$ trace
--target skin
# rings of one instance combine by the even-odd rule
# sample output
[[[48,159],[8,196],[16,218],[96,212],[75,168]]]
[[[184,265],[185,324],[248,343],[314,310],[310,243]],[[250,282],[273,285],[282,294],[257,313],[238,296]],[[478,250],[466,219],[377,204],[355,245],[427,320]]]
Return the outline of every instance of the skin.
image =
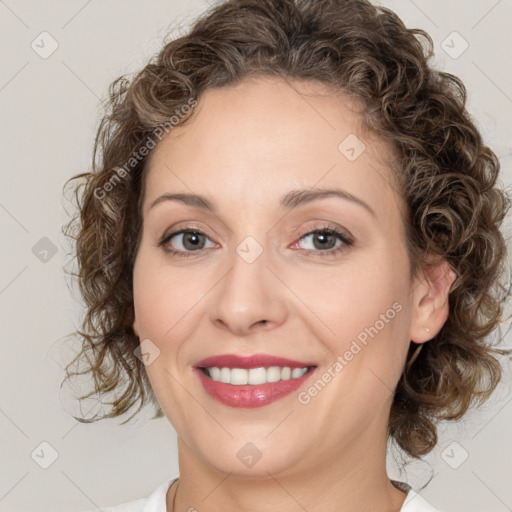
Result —
[[[167,494],[167,511],[176,497],[175,510],[208,512],[229,510],[336,511],[343,502],[343,511],[399,511],[407,494],[391,485],[385,466],[388,421],[393,392],[402,371],[410,342],[423,343],[434,337],[448,317],[448,292],[456,275],[443,260],[410,280],[401,211],[402,203],[385,160],[391,152],[384,142],[362,131],[355,103],[317,83],[261,77],[245,80],[233,87],[207,90],[201,96],[190,121],[172,130],[155,148],[148,163],[143,214],[143,233],[134,268],[134,331],[141,340],[150,339],[161,353],[146,368],[155,395],[178,436],[180,480]],[[267,406],[251,409],[228,407],[209,397],[191,368],[202,358],[227,353],[248,354],[265,353],[317,363],[316,376],[297,391]],[[397,302],[403,307],[307,405],[299,402],[296,396],[326,371],[366,327],[371,326]],[[280,198],[293,189],[342,188],[372,207],[375,216],[357,203],[335,197],[324,198],[286,210],[279,207]],[[309,234],[325,223],[349,233],[355,242],[336,254],[322,257],[322,248]],[[193,251],[178,234],[166,246],[193,254],[188,258],[168,254],[157,244],[167,234],[192,226],[204,233],[201,250]],[[149,205],[165,192],[202,194],[217,207],[215,213],[174,201],[164,201],[150,209]],[[349,161],[337,146],[350,134],[355,134],[367,147],[355,161]],[[235,249],[250,235],[264,251],[250,264]],[[247,442],[253,443],[263,455],[253,467],[245,467],[236,454]],[[335,237],[326,250],[345,245]]]

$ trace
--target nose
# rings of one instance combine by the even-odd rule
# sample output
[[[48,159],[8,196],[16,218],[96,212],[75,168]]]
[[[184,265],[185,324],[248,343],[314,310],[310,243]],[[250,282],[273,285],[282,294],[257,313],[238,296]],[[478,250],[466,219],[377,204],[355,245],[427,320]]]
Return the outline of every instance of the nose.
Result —
[[[218,327],[238,336],[244,336],[260,330],[269,330],[277,327],[285,321],[287,314],[285,298],[286,288],[267,266],[268,263],[265,250],[255,261],[249,263],[235,251],[231,260],[232,266],[215,288],[211,298],[212,304],[210,316],[213,323]]]

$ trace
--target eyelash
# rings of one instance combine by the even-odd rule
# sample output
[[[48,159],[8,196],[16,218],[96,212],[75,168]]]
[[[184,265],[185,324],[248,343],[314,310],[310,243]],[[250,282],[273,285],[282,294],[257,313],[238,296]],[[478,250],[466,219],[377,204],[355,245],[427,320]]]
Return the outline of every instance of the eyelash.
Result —
[[[345,250],[349,247],[353,245],[353,240],[344,233],[329,225],[324,225],[320,226],[316,226],[312,229],[306,230],[299,235],[298,242],[306,236],[318,233],[325,233],[336,236],[343,244],[338,248],[322,251],[317,251],[305,250],[315,257],[325,257],[332,256]],[[195,256],[195,253],[201,251],[184,251],[172,249],[167,246],[168,242],[175,236],[180,234],[191,233],[202,235],[207,238],[209,237],[200,230],[193,227],[188,227],[177,231],[173,232],[164,236],[158,244],[165,252],[174,256],[185,257],[185,258]]]

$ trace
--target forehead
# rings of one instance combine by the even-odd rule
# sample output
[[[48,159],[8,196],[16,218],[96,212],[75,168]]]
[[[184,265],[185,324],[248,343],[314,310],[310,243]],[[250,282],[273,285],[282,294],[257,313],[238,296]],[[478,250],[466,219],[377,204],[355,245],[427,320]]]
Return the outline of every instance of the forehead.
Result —
[[[317,82],[301,82],[265,77],[245,80],[235,86],[207,89],[198,99],[192,118],[186,123],[173,129],[156,147],[148,164],[146,184],[145,208],[160,194],[177,190],[186,193],[198,193],[210,197],[217,203],[260,208],[295,188],[325,188],[340,187],[368,202],[376,204],[374,208],[381,216],[390,216],[390,208],[397,203],[397,190],[390,170],[384,161],[392,154],[383,140],[362,131],[360,108],[355,101],[341,94],[335,94],[326,86]]]

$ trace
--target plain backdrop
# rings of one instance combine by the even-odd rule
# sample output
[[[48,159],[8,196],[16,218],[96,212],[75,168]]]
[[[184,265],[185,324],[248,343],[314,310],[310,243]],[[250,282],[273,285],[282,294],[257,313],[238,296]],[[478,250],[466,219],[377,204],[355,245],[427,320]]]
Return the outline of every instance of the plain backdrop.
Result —
[[[176,434],[166,418],[150,421],[147,412],[134,422],[123,426],[112,420],[89,424],[77,423],[70,414],[81,411],[60,385],[63,379],[63,361],[73,353],[64,338],[78,326],[83,310],[77,292],[62,269],[69,262],[67,241],[60,231],[69,218],[71,205],[63,198],[62,187],[68,177],[90,169],[92,142],[108,86],[119,75],[136,71],[161,47],[163,37],[171,32],[181,35],[194,18],[210,5],[206,1],[168,0],[108,0],[26,1],[0,0],[0,37],[2,46],[0,74],[1,148],[0,229],[1,233],[0,298],[2,349],[0,364],[0,511],[72,512],[125,502],[148,495],[159,483],[178,474]],[[462,78],[469,91],[469,107],[485,137],[502,161],[502,183],[511,185],[512,85],[512,0],[385,0],[380,3],[395,10],[408,26],[426,29],[435,41],[436,65]],[[474,410],[459,424],[441,425],[439,445],[425,460],[408,465],[406,474],[400,474],[392,457],[388,458],[390,475],[410,482],[417,490],[431,478],[421,495],[444,512],[503,512],[512,510],[512,399],[509,370],[492,400],[479,410]]]

